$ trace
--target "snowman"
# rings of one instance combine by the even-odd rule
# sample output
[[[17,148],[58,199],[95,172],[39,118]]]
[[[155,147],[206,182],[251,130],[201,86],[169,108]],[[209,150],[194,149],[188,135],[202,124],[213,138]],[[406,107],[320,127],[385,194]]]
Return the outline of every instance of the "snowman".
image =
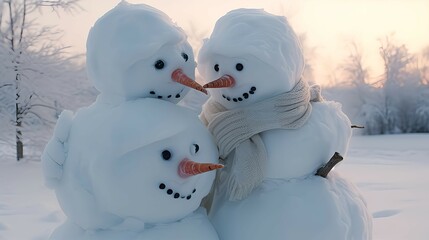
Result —
[[[320,87],[311,87],[301,78],[304,67],[304,60],[300,44],[296,35],[285,18],[273,15],[259,9],[239,9],[229,12],[218,20],[210,37],[205,42],[199,54],[198,70],[208,83],[204,87],[209,89],[210,97],[203,107],[201,118],[215,137],[221,158],[225,163],[225,168],[220,170],[209,217],[223,240],[245,239],[249,240],[318,239],[334,240],[355,239],[371,239],[372,223],[364,200],[354,185],[334,172],[326,176],[325,166],[332,166],[330,159],[341,159],[340,155],[345,156],[351,134],[351,124],[338,103],[325,101],[320,96]]]
[[[223,166],[217,164],[217,149],[211,136],[193,112],[175,104],[192,88],[205,92],[203,88],[194,81],[195,62],[190,45],[186,42],[186,35],[162,12],[146,5],[133,5],[123,2],[98,20],[89,34],[87,45],[87,61],[88,75],[100,93],[95,103],[88,107],[79,109],[75,115],[69,111],[63,112],[58,121],[52,138],[46,147],[42,157],[42,165],[47,184],[55,190],[59,202],[68,220],[52,234],[51,239],[92,239],[219,239],[203,209],[199,207],[201,200],[210,190],[214,175],[211,171]]]
[[[193,80],[195,76],[195,62],[192,49],[186,39],[186,35],[182,29],[175,25],[167,15],[155,8],[142,4],[130,4],[123,1],[114,8],[98,19],[90,31],[87,41],[87,71],[89,77],[100,92],[95,103],[90,107],[92,112],[104,111],[120,104],[125,101],[133,100],[141,98],[153,98],[178,103],[188,92],[191,88],[206,93],[205,89]],[[69,132],[73,122],[73,113],[65,110],[59,117],[53,138],[49,141],[42,156],[42,164],[47,185],[54,188],[61,181],[64,162],[66,158]]]
[[[69,138],[69,152],[64,165],[62,178],[55,190],[59,202],[67,217],[66,222],[55,230],[51,236],[50,240],[102,240],[115,240],[130,239],[134,240],[172,239],[195,240],[218,240],[217,233],[209,221],[204,208],[199,207],[201,201],[210,191],[215,175],[215,170],[223,166],[217,163],[218,157],[217,148],[209,132],[192,111],[166,101],[147,98],[127,101],[107,111],[94,113],[89,109],[79,111],[75,116]]]

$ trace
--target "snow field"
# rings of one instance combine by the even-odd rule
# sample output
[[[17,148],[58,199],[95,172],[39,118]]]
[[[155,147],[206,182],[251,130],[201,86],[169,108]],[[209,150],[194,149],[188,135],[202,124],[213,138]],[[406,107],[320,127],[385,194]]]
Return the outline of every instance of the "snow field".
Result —
[[[373,239],[379,240],[406,239],[428,239],[429,233],[427,226],[427,219],[429,215],[429,134],[410,134],[408,135],[357,136],[352,138],[351,145],[348,156],[343,164],[339,165],[336,170],[356,184],[363,194],[373,215]]]

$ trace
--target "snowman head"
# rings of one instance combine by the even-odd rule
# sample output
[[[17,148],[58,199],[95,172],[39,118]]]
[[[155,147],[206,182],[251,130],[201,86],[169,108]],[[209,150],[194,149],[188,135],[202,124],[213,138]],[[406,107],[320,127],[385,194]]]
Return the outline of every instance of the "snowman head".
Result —
[[[105,99],[112,99],[127,100],[141,98],[157,98],[176,103],[189,91],[189,87],[206,91],[195,82],[195,63],[192,49],[183,30],[174,24],[168,16],[159,10],[143,4],[130,4],[122,1],[118,6],[108,12],[96,22],[90,31],[87,41],[87,69],[89,77]]]
[[[142,99],[137,101],[127,102],[116,108],[107,117],[106,122],[100,123],[100,135],[98,145],[99,153],[90,164],[89,175],[93,193],[99,205],[104,211],[122,218],[134,218],[147,223],[164,223],[178,220],[190,214],[200,206],[201,201],[209,192],[215,176],[215,171],[208,170],[219,168],[217,148],[210,134],[194,113],[168,102],[149,99]],[[146,113],[142,113],[141,109],[145,109]]]
[[[229,109],[246,106],[281,93],[290,91],[301,77],[304,66],[304,58],[298,38],[289,24],[285,17],[273,15],[259,9],[239,9],[229,12],[218,20],[210,37],[205,42],[199,53],[198,66],[199,71],[208,84],[205,85],[214,99]]]

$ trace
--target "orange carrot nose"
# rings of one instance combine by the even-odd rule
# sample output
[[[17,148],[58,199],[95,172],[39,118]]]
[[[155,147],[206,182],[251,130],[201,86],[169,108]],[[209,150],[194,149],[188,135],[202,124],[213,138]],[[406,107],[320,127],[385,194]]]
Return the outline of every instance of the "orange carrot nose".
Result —
[[[177,70],[173,71],[171,78],[176,82],[186,86],[202,92],[206,94],[207,94],[207,90],[205,89],[199,84],[190,78],[180,69],[175,69]]]
[[[225,167],[221,164],[203,163],[198,163],[185,158],[180,162],[178,170],[178,174],[182,177],[187,177],[192,176],[206,172],[222,168]]]
[[[218,79],[208,83],[203,86],[205,88],[222,88],[231,87],[235,84],[235,80],[232,76],[228,75],[224,75]]]

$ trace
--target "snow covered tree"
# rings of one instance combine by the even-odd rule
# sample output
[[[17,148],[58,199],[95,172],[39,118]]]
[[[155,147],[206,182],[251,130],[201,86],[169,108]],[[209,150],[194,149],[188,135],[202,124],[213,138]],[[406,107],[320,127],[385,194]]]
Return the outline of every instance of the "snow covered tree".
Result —
[[[383,126],[383,107],[380,103],[381,97],[380,90],[374,86],[374,83],[369,82],[369,69],[364,65],[362,52],[356,43],[352,42],[350,45],[350,53],[343,64],[340,65],[343,80],[342,85],[337,91],[346,91],[346,94],[349,100],[344,109],[349,115],[354,123],[365,126],[364,132],[371,134],[379,134]],[[355,110],[346,109],[348,108],[351,108]],[[344,89],[348,87],[348,91]]]
[[[418,67],[420,71],[421,80],[418,94],[418,98],[417,105],[415,113],[416,117],[413,126],[415,126],[415,132],[429,132],[429,47],[426,47],[422,52],[418,62]]]
[[[24,157],[24,145],[23,130],[28,126],[52,124],[53,118],[58,112],[60,106],[54,102],[49,94],[49,83],[54,83],[68,72],[73,71],[70,66],[70,61],[75,57],[67,57],[64,47],[57,45],[60,32],[49,26],[38,26],[36,22],[37,15],[44,8],[49,8],[57,12],[61,10],[71,12],[79,9],[78,0],[3,0],[0,5],[1,12],[0,23],[0,57],[2,64],[1,68],[0,85],[1,103],[0,107],[1,121],[14,125],[16,149],[16,156],[18,161]],[[50,92],[55,94],[55,90]]]
[[[350,55],[340,67],[341,73],[341,77],[345,80],[339,85],[325,89],[325,96],[329,99],[341,102],[344,110],[354,123],[365,126],[361,133],[370,134],[378,134],[424,132],[429,132],[429,85],[427,78],[429,63],[429,50],[424,50],[419,62],[416,56],[410,53],[405,45],[396,44],[393,40],[391,36],[380,41],[379,53],[384,64],[384,71],[383,75],[376,77],[375,80],[370,80],[368,70],[364,65],[362,59],[362,55],[354,43]]]
[[[429,85],[429,46],[423,50],[419,59],[418,66],[418,67],[420,70],[422,78],[422,83],[427,85],[428,83]]]
[[[391,37],[387,37],[383,40],[381,40],[380,52],[384,65],[383,93],[384,97],[384,116],[385,124],[383,133],[393,133],[412,132],[412,122],[414,117],[418,94],[414,91],[417,90],[420,83],[420,75],[417,68],[413,66],[415,60],[413,55],[409,53],[409,52],[405,45],[397,45],[393,42]]]
[[[426,84],[420,93],[418,102],[419,102],[415,111],[416,117],[415,116],[415,121],[413,123],[415,127],[414,132],[429,132],[429,85]]]

